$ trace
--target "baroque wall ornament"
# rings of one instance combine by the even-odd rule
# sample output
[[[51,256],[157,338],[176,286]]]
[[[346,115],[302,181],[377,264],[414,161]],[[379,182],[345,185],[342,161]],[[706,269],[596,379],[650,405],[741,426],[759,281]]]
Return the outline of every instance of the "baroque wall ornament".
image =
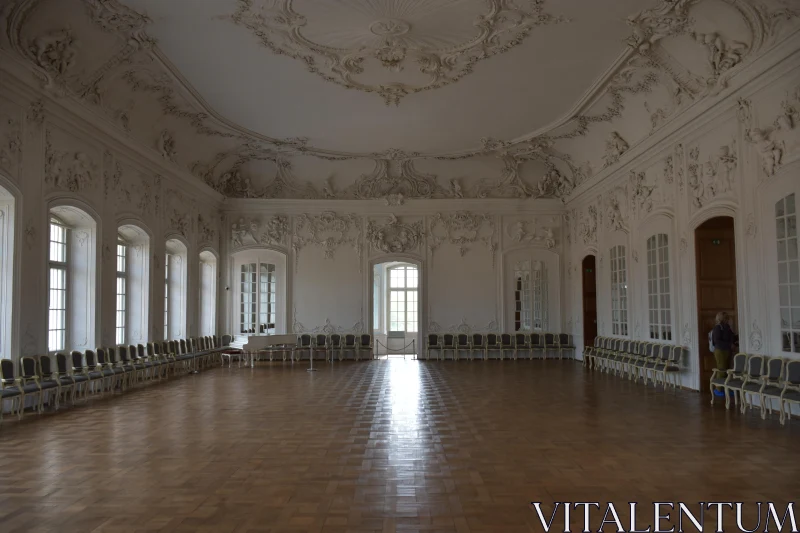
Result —
[[[746,131],[746,139],[755,146],[759,157],[761,161],[761,166],[766,176],[770,176],[774,175],[782,161],[784,145],[783,142],[777,142],[772,139],[772,131],[768,129],[763,129],[753,128]]]
[[[383,157],[375,158],[375,165],[372,173],[362,175],[352,187],[352,196],[358,199],[370,199],[387,198],[398,195],[404,199],[441,197],[448,196],[448,192],[438,185],[434,175],[422,173],[416,170],[412,159],[408,159],[406,154],[392,153],[386,154],[375,154]]]
[[[424,236],[424,232],[423,221],[418,221],[411,224],[401,223],[395,215],[391,214],[390,221],[386,224],[380,224],[371,220],[367,222],[366,236],[367,240],[375,250],[385,253],[402,253],[417,250]]]
[[[618,132],[612,131],[606,141],[606,149],[603,157],[604,161],[604,168],[612,165],[618,161],[622,155],[629,149],[629,145],[621,136]]]
[[[289,224],[288,217],[281,215],[273,215],[266,220],[262,225],[258,220],[254,219],[246,222],[244,218],[240,218],[238,222],[233,223],[231,227],[231,242],[233,248],[257,244],[282,246],[286,244],[286,239],[289,234]]]
[[[216,239],[216,229],[205,218],[202,214],[198,214],[198,231],[200,242],[207,243],[213,243]]]
[[[160,134],[156,144],[158,151],[162,157],[170,161],[174,162],[177,154],[174,137],[168,130],[164,129]]]
[[[437,213],[430,220],[428,231],[428,241],[432,261],[434,252],[442,243],[448,243],[459,247],[460,257],[464,257],[469,250],[471,244],[482,243],[492,254],[492,263],[495,264],[496,246],[494,246],[495,224],[493,217],[485,214],[476,214],[466,211],[460,211],[448,214]]]
[[[650,185],[647,181],[647,177],[645,172],[637,172],[631,169],[629,180],[630,187],[631,203],[634,211],[640,215],[650,213],[653,208],[653,194],[656,188],[655,184]]]
[[[313,245],[323,248],[325,259],[333,259],[337,248],[344,245],[352,245],[359,257],[359,266],[362,253],[361,238],[361,219],[353,214],[338,215],[330,210],[317,215],[302,214],[297,217],[296,222],[293,246],[295,253],[296,270],[299,262],[299,251],[306,246]]]
[[[578,224],[578,231],[585,245],[597,243],[598,216],[597,207],[593,205],[589,205],[585,213],[581,212]]]
[[[4,126],[2,129],[4,132],[0,146],[0,167],[16,175],[16,167],[20,162],[22,151],[22,131],[19,121],[7,116],[3,117]]]
[[[454,1],[430,0],[376,2],[368,0],[348,0],[315,4],[315,12],[296,13],[292,0],[238,0],[238,8],[229,18],[234,24],[246,28],[270,51],[302,61],[310,71],[329,81],[348,88],[379,94],[387,104],[396,104],[406,95],[451,84],[470,73],[476,62],[507,50],[521,43],[535,27],[565,22],[565,18],[552,15],[544,9],[544,0],[458,0]],[[454,9],[474,14],[473,24],[451,25],[448,34],[430,33],[431,19],[456,20],[451,16]],[[319,31],[318,20],[326,20],[334,29]]]
[[[48,86],[52,86],[53,82],[62,81],[64,76],[70,71],[75,62],[77,41],[71,29],[58,29],[34,38],[28,45],[27,55],[45,72],[45,80]]]
[[[625,188],[621,187],[616,187],[607,194],[605,201],[605,219],[607,227],[613,230],[621,230],[626,227],[627,217],[626,199],[627,199]]]
[[[747,215],[746,224],[746,233],[749,237],[754,238],[758,231],[758,227],[755,218],[754,214],[752,212]]]
[[[545,226],[539,227],[535,218],[530,222],[521,220],[509,225],[507,229],[509,237],[516,243],[540,243],[549,249],[553,249],[556,245],[553,227],[549,226]]]
[[[176,231],[184,237],[188,237],[189,233],[189,221],[188,217],[184,214],[177,211],[178,210],[173,210],[169,217],[169,221],[170,227]]]
[[[724,145],[719,148],[717,154],[708,157],[707,161],[700,163],[699,147],[694,147],[689,152],[688,177],[688,183],[691,195],[692,206],[696,209],[703,207],[722,194],[732,192],[733,186],[734,172],[737,166],[736,144],[734,140],[730,146]]]
[[[96,167],[90,156],[83,152],[58,151],[53,148],[49,131],[47,130],[45,144],[45,183],[50,186],[76,192],[93,187],[96,173]]]

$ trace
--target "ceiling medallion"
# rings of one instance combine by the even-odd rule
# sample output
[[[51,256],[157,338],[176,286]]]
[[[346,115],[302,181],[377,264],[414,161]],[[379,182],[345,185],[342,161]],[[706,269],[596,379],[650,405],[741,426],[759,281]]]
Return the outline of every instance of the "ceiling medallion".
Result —
[[[565,18],[547,13],[544,8],[545,0],[387,0],[380,2],[369,0],[238,0],[238,9],[229,18],[237,25],[246,28],[274,53],[288,56],[304,62],[308,69],[328,81],[353,89],[380,94],[387,104],[396,104],[406,95],[447,85],[470,73],[476,62],[508,50],[521,43],[535,27],[565,22]]]

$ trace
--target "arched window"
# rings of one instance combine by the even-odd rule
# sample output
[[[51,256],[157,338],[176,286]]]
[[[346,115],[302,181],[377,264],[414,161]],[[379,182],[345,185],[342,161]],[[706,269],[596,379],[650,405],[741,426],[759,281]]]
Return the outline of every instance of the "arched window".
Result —
[[[116,304],[116,344],[135,344],[144,343],[150,340],[148,333],[149,323],[149,261],[150,255],[149,246],[150,238],[146,231],[135,225],[128,224],[118,227],[118,235],[116,261],[116,279],[117,283]]]
[[[418,331],[418,321],[417,310],[419,279],[417,266],[408,264],[401,264],[387,269],[388,277],[388,331],[414,333]]]
[[[14,243],[15,199],[7,190],[0,186],[0,358],[11,358],[12,354],[11,337],[13,309],[13,300],[12,293],[14,289]]]
[[[775,205],[776,234],[777,244],[778,280],[781,344],[782,351],[800,353],[800,260],[798,256],[798,250],[800,243],[798,238],[796,200],[795,194],[792,193],[779,200]]]
[[[97,344],[95,336],[96,282],[96,225],[93,218],[80,209],[69,206],[61,206],[50,209],[48,260],[48,351],[75,350],[83,350],[93,348]]]
[[[617,245],[610,248],[611,288],[612,318],[612,333],[615,335],[628,336],[628,314],[627,275],[626,252],[625,246]]]
[[[165,265],[164,335],[166,339],[177,339],[186,336],[186,307],[187,285],[187,248],[179,239],[169,239],[166,244]]]
[[[671,341],[672,337],[671,307],[668,235],[659,233],[647,239],[647,268],[648,290],[649,324],[649,335],[650,339]]]
[[[200,305],[200,335],[206,336],[216,334],[216,328],[217,284],[216,286],[217,268],[217,262],[216,257],[211,251],[204,251],[200,253],[200,293],[199,297]]]
[[[127,252],[128,246],[126,242],[120,238],[117,244],[116,267],[116,327],[115,344],[121,345],[126,343],[127,307]]]

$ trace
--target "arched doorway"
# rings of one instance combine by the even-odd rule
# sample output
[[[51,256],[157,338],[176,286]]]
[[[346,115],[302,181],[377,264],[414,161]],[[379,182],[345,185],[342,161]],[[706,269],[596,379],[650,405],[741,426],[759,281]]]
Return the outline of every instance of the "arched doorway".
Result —
[[[594,255],[587,255],[582,262],[582,289],[583,311],[583,340],[584,346],[590,346],[594,344],[594,340],[597,335],[597,293],[596,270],[596,259]]]
[[[698,355],[700,387],[703,392],[708,390],[710,377],[716,364],[713,353],[709,349],[707,341],[708,334],[714,327],[716,314],[721,311],[727,312],[731,317],[731,324],[734,331],[738,332],[736,263],[734,219],[728,216],[719,216],[706,221],[695,229],[696,278],[699,350]]]

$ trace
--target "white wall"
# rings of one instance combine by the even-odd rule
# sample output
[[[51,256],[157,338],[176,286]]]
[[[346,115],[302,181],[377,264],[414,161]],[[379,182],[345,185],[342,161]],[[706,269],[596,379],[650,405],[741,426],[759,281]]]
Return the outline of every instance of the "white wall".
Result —
[[[706,220],[721,215],[734,217],[736,241],[739,330],[742,351],[800,359],[800,354],[781,351],[777,285],[774,202],[793,191],[800,197],[800,73],[796,53],[754,81],[743,76],[743,82],[710,106],[688,112],[662,134],[642,141],[622,163],[609,167],[589,183],[584,184],[568,204],[568,229],[566,297],[568,324],[581,345],[581,289],[579,281],[581,258],[590,253],[597,255],[599,335],[611,336],[609,249],[616,244],[625,244],[628,253],[630,302],[629,311],[630,338],[648,340],[649,321],[647,300],[646,239],[657,232],[669,235],[673,343],[690,348],[681,384],[692,389],[699,389],[698,352],[707,339],[698,339],[697,324],[694,230]],[[763,130],[769,141],[760,144],[752,141],[749,132]],[[775,157],[782,159],[770,175],[767,171]]]

